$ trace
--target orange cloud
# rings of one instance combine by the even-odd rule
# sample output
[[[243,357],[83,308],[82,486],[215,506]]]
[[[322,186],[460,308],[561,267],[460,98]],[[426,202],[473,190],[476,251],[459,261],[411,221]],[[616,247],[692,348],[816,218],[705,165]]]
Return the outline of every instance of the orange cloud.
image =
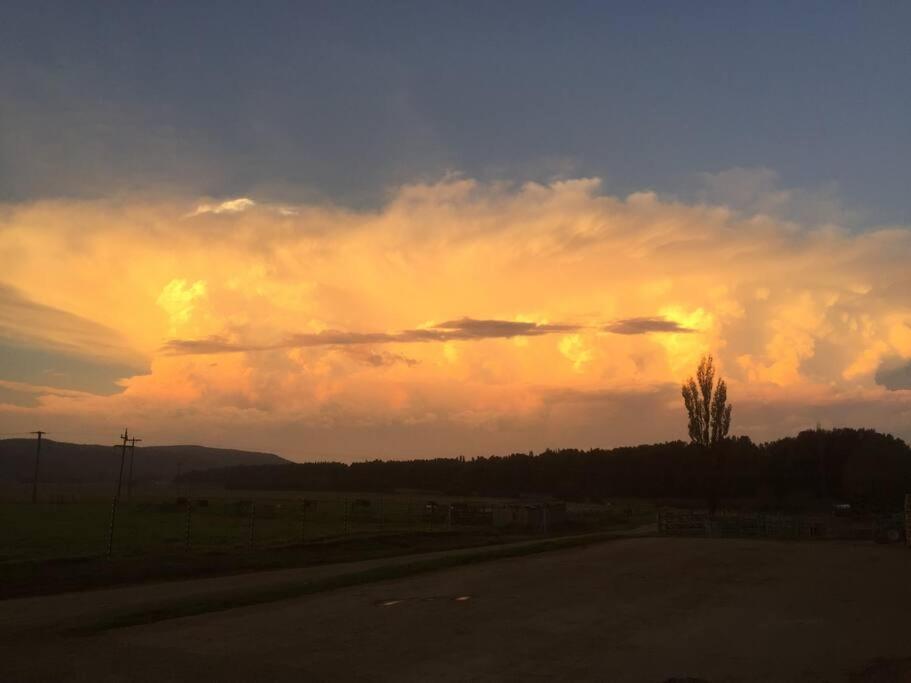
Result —
[[[285,453],[318,455],[332,449],[388,455],[425,450],[427,455],[514,446],[518,451],[552,445],[611,445],[630,438],[686,436],[674,389],[705,351],[714,351],[735,403],[734,429],[748,428],[758,438],[780,432],[780,418],[763,418],[759,405],[781,405],[811,424],[847,402],[862,401],[884,429],[896,424],[908,392],[887,390],[875,381],[879,366],[911,359],[909,276],[904,257],[911,252],[911,231],[900,227],[853,233],[830,227],[804,228],[763,215],[744,216],[722,206],[679,204],[645,192],[622,198],[602,196],[594,178],[512,187],[451,177],[439,183],[404,187],[377,211],[355,211],[333,206],[276,206],[251,198],[213,202],[56,201],[6,207],[0,215],[1,284],[40,305],[86,322],[85,330],[116,330],[117,347],[151,361],[148,373],[122,377],[120,394],[39,393],[36,406],[0,406],[0,426],[19,427],[24,420],[105,426],[138,419],[162,442],[195,433],[217,441],[243,427]],[[29,328],[6,320],[7,332],[38,343],[87,345],[84,332]],[[608,404],[597,428],[583,429],[566,405]],[[630,415],[613,402],[652,402],[652,414]],[[322,437],[301,443],[294,430],[321,430]],[[452,434],[436,443],[431,434]]]

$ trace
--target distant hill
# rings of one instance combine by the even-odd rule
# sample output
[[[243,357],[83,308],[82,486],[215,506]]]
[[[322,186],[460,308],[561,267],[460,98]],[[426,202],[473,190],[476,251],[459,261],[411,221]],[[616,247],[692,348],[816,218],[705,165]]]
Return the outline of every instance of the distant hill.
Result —
[[[274,454],[188,445],[141,447],[137,445],[135,453],[134,481],[172,481],[180,472],[185,473],[216,468],[249,465],[273,465],[288,464],[288,461]],[[45,439],[42,444],[40,467],[40,480],[45,482],[64,483],[85,483],[116,482],[119,472],[121,456],[120,449],[110,446],[75,444]],[[35,446],[35,439],[2,439],[0,443],[0,481],[15,482],[30,482],[33,478]],[[127,454],[127,468],[129,465],[129,448]]]

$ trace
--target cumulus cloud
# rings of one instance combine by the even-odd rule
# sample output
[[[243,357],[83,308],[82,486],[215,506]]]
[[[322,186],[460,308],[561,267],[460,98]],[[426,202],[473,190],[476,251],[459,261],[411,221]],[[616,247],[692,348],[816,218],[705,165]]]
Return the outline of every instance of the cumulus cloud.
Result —
[[[0,428],[11,428],[24,420],[120,429],[127,421],[167,442],[191,433],[194,438],[273,448],[295,455],[338,453],[383,455],[493,452],[564,445],[591,446],[687,435],[676,388],[707,350],[714,353],[735,405],[734,431],[765,439],[819,422],[844,424],[853,411],[866,424],[907,435],[911,393],[893,371],[911,362],[910,231],[904,227],[850,232],[827,224],[778,219],[772,211],[749,213],[721,203],[669,201],[646,191],[625,197],[604,196],[595,178],[516,186],[450,177],[439,183],[403,186],[380,209],[359,211],[338,206],[299,204],[282,213],[262,204],[219,213],[213,210],[188,224],[185,201],[38,202],[4,207],[0,215],[0,259],[4,264],[3,281],[26,299],[98,326],[94,333],[60,332],[59,342],[103,350],[106,343],[150,359],[148,369],[125,378],[116,396],[35,392],[35,405],[0,408]],[[33,340],[38,327],[9,315],[3,319],[9,333]]]
[[[275,214],[282,217],[291,217],[299,215],[299,208],[287,205],[256,201],[248,197],[240,197],[233,199],[226,200],[219,202],[202,202],[183,217],[192,218],[208,214],[217,215],[227,215],[240,214],[254,210]]]
[[[883,361],[876,370],[875,377],[876,383],[891,391],[911,390],[911,362],[900,359],[891,358]]]
[[[837,186],[831,184],[815,188],[789,188],[782,186],[780,175],[771,169],[760,167],[737,167],[714,173],[703,173],[698,176],[701,181],[701,189],[694,194],[700,200],[714,205],[725,206],[750,216],[764,215],[809,226],[825,225],[856,226],[862,219],[862,212],[847,208],[838,196]]]
[[[245,197],[241,197],[216,203],[203,203],[198,205],[187,217],[192,217],[204,214],[231,214],[243,212],[256,206],[256,202],[249,198]]]

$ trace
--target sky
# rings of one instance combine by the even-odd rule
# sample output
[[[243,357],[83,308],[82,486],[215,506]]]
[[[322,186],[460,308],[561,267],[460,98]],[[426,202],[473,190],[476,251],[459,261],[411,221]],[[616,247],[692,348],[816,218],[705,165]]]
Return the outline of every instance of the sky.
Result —
[[[0,436],[42,429],[61,440],[112,443],[125,425],[148,443],[190,443],[270,450],[300,460],[490,455],[562,447],[605,447],[687,437],[679,384],[712,352],[734,403],[732,431],[762,441],[816,426],[868,426],[911,439],[911,207],[909,201],[911,5],[848,2],[504,3],[149,3],[6,3],[0,35]]]

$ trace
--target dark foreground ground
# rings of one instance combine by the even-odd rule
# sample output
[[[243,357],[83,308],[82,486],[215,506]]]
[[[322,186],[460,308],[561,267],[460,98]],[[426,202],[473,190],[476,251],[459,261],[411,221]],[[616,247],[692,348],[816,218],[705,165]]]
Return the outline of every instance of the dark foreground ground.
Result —
[[[52,611],[64,596],[0,602],[0,680],[282,681],[371,680],[570,680],[663,682],[675,678],[713,681],[911,681],[911,551],[904,547],[842,542],[784,542],[744,540],[645,538],[608,541],[581,548],[501,560],[336,590],[293,599],[85,635],[25,628],[38,613]],[[151,586],[119,590],[154,592],[161,589]]]

